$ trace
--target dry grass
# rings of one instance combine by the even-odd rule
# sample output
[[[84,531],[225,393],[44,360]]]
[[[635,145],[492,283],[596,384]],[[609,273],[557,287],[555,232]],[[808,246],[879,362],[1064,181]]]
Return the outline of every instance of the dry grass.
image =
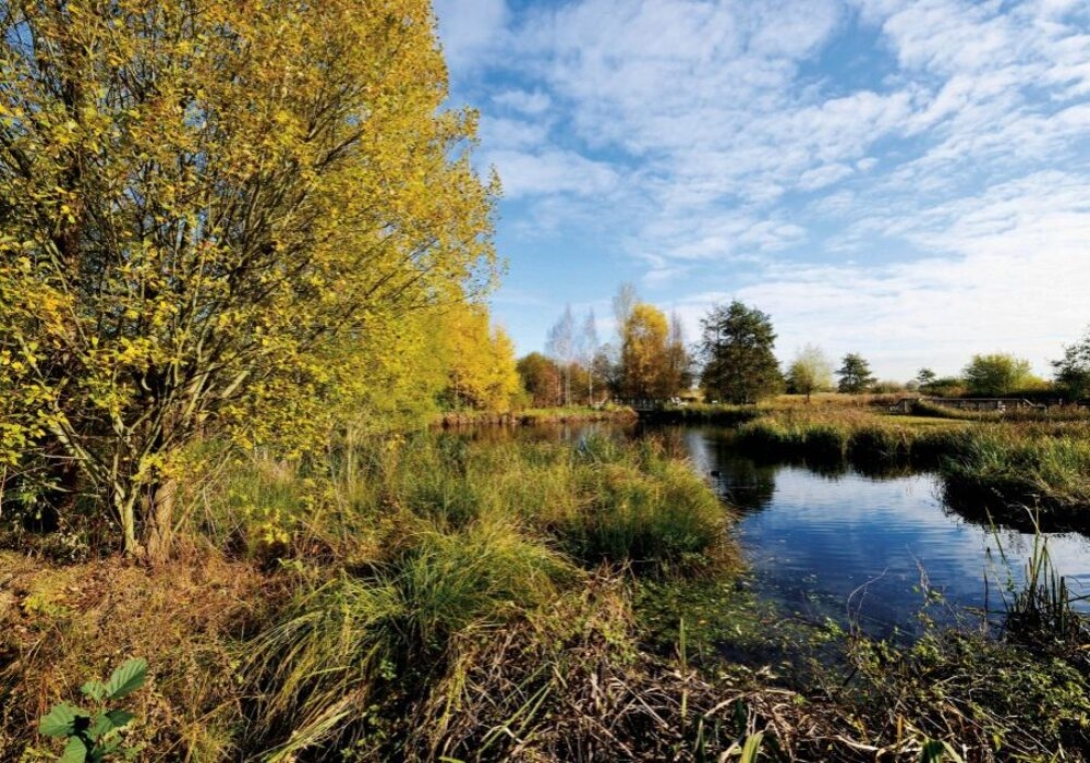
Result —
[[[127,657],[146,656],[151,666],[148,687],[127,700],[138,718],[129,737],[131,743],[144,745],[157,759],[220,760],[232,749],[235,730],[244,720],[235,674],[236,657],[230,645],[250,632],[267,617],[276,593],[250,565],[227,562],[217,555],[193,558],[151,571],[114,558],[60,567],[7,553],[0,557],[0,599],[6,600],[0,651],[0,690],[5,698],[0,714],[0,760],[16,759],[25,746],[35,744],[36,719],[58,701],[79,701],[78,685],[90,678],[105,676]]]

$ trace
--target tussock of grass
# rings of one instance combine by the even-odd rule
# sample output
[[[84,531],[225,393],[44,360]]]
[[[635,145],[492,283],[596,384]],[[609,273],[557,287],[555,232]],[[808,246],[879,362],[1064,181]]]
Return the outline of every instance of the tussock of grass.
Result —
[[[646,475],[632,464],[614,464],[580,468],[578,480],[587,502],[586,510],[571,513],[556,523],[555,532],[562,546],[586,564],[592,565],[602,562],[625,562],[640,566],[675,567],[680,565],[697,566],[710,562],[714,554],[723,551],[726,543],[724,509],[700,481],[694,481],[692,471],[684,464],[661,465],[653,475]]]
[[[1021,506],[1036,506],[1042,509],[1044,520],[1051,525],[1083,527],[1090,525],[1084,511],[1090,507],[1090,438],[1059,430],[1037,432],[1018,426],[976,428],[960,442],[956,454],[944,460],[942,472],[947,491],[957,502],[980,501],[1000,510],[1011,508],[1003,514],[1016,520],[1025,518]]]
[[[345,525],[340,532],[325,530],[325,539],[358,537],[360,526],[372,524],[366,553],[340,548],[337,555],[355,560],[334,578],[312,582],[282,622],[249,646],[248,676],[260,689],[257,715],[263,719],[249,745],[271,747],[275,759],[286,759],[303,749],[378,744],[406,707],[416,707],[431,686],[464,661],[460,650],[477,635],[535,620],[544,605],[570,596],[587,570],[603,562],[639,572],[674,573],[723,563],[729,558],[723,506],[685,463],[670,460],[656,444],[627,445],[607,437],[590,437],[575,445],[466,443],[461,437],[431,436],[389,446],[376,444],[341,455],[340,471],[369,482],[369,487],[339,485],[338,495],[351,488],[351,499],[341,499],[342,510],[326,514]],[[302,549],[311,543],[305,532],[296,545]]]
[[[362,576],[345,572],[301,597],[285,620],[251,643],[247,673],[265,689],[258,713],[261,723],[255,731],[276,749],[273,759],[285,759],[296,752],[333,740],[350,744],[367,735],[368,708],[377,702],[393,710],[404,695],[444,674],[455,638],[504,625],[557,596],[561,588],[576,579],[576,570],[558,554],[511,524],[485,521],[452,533],[432,527],[415,534],[410,543],[393,550],[389,558],[377,560],[373,571]]]

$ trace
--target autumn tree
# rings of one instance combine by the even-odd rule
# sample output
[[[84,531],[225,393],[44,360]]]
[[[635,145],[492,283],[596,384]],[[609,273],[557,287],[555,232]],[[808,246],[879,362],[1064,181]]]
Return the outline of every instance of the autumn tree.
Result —
[[[1056,383],[1070,398],[1077,399],[1090,397],[1090,328],[1088,328],[1081,339],[1074,344],[1064,348],[1064,357],[1051,363],[1055,372]]]
[[[636,399],[664,399],[676,394],[680,385],[680,380],[672,368],[669,346],[669,330],[667,318],[662,312],[650,304],[637,302],[630,311],[622,332],[623,340],[621,351],[621,382],[622,394],[626,397]]]
[[[524,389],[530,397],[531,404],[536,407],[548,407],[557,405],[559,398],[560,379],[555,365],[551,359],[539,352],[532,352],[517,361],[517,371]]]
[[[562,402],[566,406],[571,404],[571,387],[572,365],[576,359],[577,349],[577,339],[575,321],[570,305],[566,305],[565,310],[557,321],[549,330],[546,342],[546,351],[555,361],[562,383]]]
[[[315,4],[113,0],[4,3],[0,60],[0,354],[4,365],[0,457],[23,476],[40,466],[46,482],[106,500],[120,526],[124,550],[161,559],[169,550],[181,450],[200,433],[221,433],[238,443],[277,442],[290,454],[318,440],[332,419],[371,393],[371,369],[396,364],[398,321],[424,307],[477,290],[491,280],[494,258],[490,235],[493,190],[474,173],[467,153],[475,132],[473,114],[443,111],[447,78],[428,0],[326,0]]]
[[[832,388],[832,365],[820,348],[811,344],[807,344],[797,352],[796,356],[790,365],[786,377],[788,390],[797,394],[805,394],[808,403],[813,392]]]
[[[582,368],[586,383],[587,394],[586,402],[589,406],[595,403],[595,390],[597,375],[595,360],[601,349],[594,309],[589,309],[583,321],[577,343],[577,353],[578,361]],[[597,387],[601,387],[600,381]]]
[[[675,393],[689,389],[694,382],[693,369],[694,362],[686,342],[684,330],[679,316],[675,311],[670,314],[667,344],[667,364],[672,382],[675,386]]]
[[[445,371],[446,381],[439,393],[440,402],[445,409],[470,409],[504,412],[510,409],[512,401],[522,388],[514,357],[514,347],[510,338],[502,328],[491,326],[488,312],[483,305],[468,303],[457,303],[442,310],[435,334],[436,344],[435,356]]]
[[[1005,353],[991,353],[993,354],[974,355],[963,371],[963,376],[971,394],[985,396],[998,396],[1008,394],[1025,386],[1033,380],[1030,362]]]
[[[639,300],[635,286],[628,281],[620,285],[612,300],[611,305],[618,334],[623,340],[623,331],[628,322],[632,312]]]
[[[735,299],[729,306],[715,305],[702,320],[702,335],[700,347],[704,360],[704,367],[701,381],[708,396],[734,403],[750,403],[779,392],[782,387],[782,377],[773,350],[776,336],[768,315]]]
[[[842,366],[835,372],[839,378],[837,389],[842,393],[856,394],[864,392],[877,380],[872,374],[868,362],[860,355],[856,353],[847,353],[842,361]]]

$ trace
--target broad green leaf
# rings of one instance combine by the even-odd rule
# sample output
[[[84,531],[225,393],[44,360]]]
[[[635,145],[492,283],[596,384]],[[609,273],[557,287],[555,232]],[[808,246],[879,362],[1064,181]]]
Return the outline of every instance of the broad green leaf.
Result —
[[[107,697],[112,700],[125,697],[142,686],[146,677],[147,663],[144,658],[136,658],[128,661],[114,671],[106,685]]]
[[[87,748],[83,741],[78,737],[73,737],[68,742],[61,757],[59,758],[58,763],[84,763],[87,758]]]
[[[85,683],[80,689],[83,694],[94,701],[99,702],[106,698],[106,686],[101,682],[96,680],[92,680]]]
[[[106,713],[112,724],[113,728],[121,728],[128,724],[135,716],[134,714],[124,710],[116,709]]]
[[[78,719],[87,717],[80,710],[65,703],[55,705],[45,716],[40,719],[39,730],[41,734],[50,737],[61,737],[70,736],[76,733]]]
[[[111,731],[115,728],[114,723],[107,713],[100,713],[95,715],[88,731],[88,736],[92,741],[96,741],[103,736]]]

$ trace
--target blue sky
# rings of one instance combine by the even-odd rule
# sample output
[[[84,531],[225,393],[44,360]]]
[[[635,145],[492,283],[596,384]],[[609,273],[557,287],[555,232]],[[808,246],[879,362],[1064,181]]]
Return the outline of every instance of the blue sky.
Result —
[[[943,375],[958,373],[974,353],[1009,352],[1028,359],[1039,373],[1090,325],[1090,3],[1085,0],[516,0],[435,0],[440,33],[451,74],[451,105],[470,105],[481,112],[479,164],[497,168],[504,185],[496,241],[509,270],[492,301],[494,318],[511,332],[520,354],[542,348],[547,331],[569,303],[578,316],[593,308],[603,340],[612,334],[610,299],[621,282],[632,282],[644,300],[680,315],[691,341],[708,306],[737,298],[770,314],[778,334],[777,355],[786,362],[806,343],[818,344],[834,361],[850,351],[863,353],[881,378],[908,380],[925,364]]]

